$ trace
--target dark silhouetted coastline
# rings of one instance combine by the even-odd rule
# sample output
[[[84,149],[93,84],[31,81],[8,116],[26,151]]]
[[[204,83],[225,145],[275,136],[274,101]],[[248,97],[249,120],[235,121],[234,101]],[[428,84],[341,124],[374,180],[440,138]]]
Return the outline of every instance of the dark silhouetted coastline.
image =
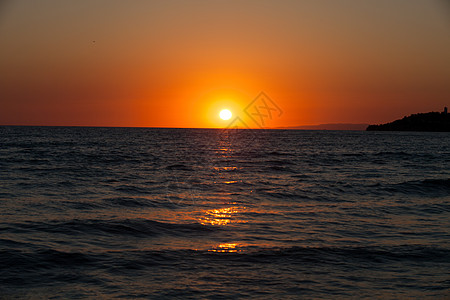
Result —
[[[406,116],[403,118],[389,123],[377,125],[369,125],[366,130],[369,131],[415,131],[438,132],[450,132],[450,113],[449,115],[446,110],[443,112],[434,112],[413,114],[409,116]]]

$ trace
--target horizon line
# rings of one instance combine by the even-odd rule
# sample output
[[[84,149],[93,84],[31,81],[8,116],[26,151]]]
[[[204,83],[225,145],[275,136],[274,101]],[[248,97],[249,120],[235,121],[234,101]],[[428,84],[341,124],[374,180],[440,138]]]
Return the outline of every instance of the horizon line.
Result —
[[[327,129],[299,128],[302,127],[312,127],[332,125],[363,125],[367,126],[371,124],[361,123],[323,123],[325,124],[309,125],[283,126],[273,127],[257,127],[253,128],[243,127],[183,127],[156,126],[120,126],[98,125],[39,125],[7,124],[0,124],[0,127],[64,127],[97,128],[137,128],[160,129],[229,129],[252,130],[315,130],[317,131],[324,130],[349,131],[363,131],[366,129]]]

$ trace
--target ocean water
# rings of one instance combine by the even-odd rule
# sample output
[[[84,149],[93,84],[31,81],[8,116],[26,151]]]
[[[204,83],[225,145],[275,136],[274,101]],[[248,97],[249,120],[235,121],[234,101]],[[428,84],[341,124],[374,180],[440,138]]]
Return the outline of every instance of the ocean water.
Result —
[[[113,128],[41,127],[0,127],[0,299],[132,298],[227,299],[233,298],[282,299],[391,298],[450,298],[450,133],[330,131]]]

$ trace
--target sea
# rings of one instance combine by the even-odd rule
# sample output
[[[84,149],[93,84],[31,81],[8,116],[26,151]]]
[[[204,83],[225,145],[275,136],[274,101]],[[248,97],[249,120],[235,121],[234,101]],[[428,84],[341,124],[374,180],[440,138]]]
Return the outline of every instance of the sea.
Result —
[[[1,126],[0,131],[0,299],[243,299],[450,299],[450,133],[223,129],[44,127]]]

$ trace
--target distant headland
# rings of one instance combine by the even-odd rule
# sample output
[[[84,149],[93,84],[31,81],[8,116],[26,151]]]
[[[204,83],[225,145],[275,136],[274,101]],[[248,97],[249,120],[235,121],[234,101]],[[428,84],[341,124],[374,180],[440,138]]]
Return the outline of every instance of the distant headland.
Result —
[[[338,130],[354,130],[361,131],[366,129],[369,124],[365,124],[343,123],[327,123],[329,124],[309,125],[296,126],[286,127],[279,127],[276,129],[284,129],[305,130],[333,130],[331,131]]]
[[[366,130],[369,131],[416,131],[439,132],[450,132],[450,115],[447,111],[447,107],[445,107],[443,112],[434,112],[413,114],[409,116],[406,116],[403,118],[389,123],[377,125],[369,125]]]

